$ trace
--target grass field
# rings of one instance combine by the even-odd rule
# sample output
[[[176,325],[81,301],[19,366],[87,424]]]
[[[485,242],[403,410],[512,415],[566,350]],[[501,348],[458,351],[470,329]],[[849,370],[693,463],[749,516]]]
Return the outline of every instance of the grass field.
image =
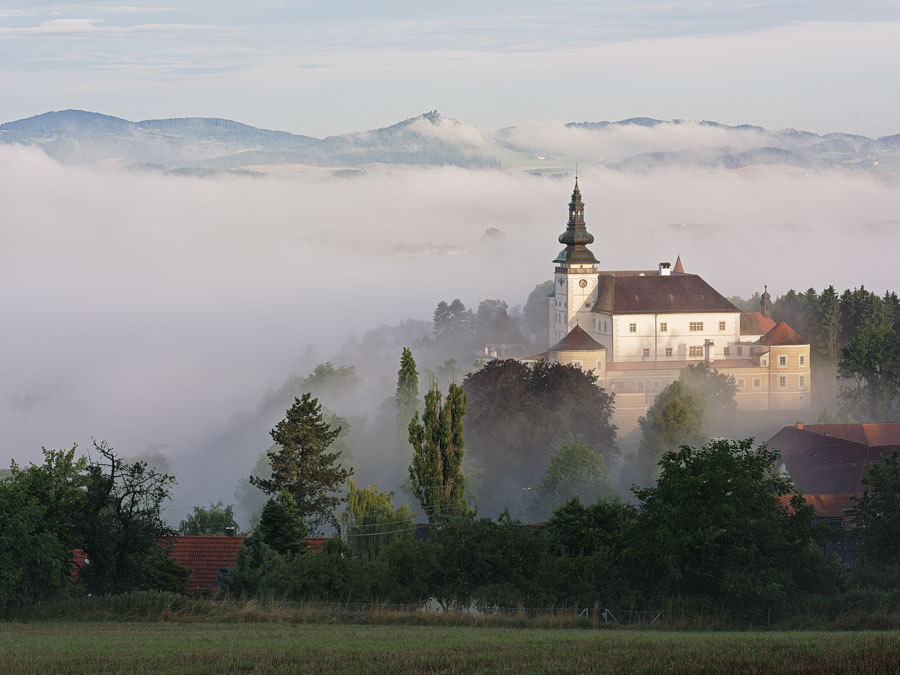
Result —
[[[700,633],[617,630],[548,630],[501,628],[363,625],[194,623],[45,622],[0,624],[0,673],[130,673],[315,672],[380,672],[389,673],[494,672],[579,673],[583,672],[672,673],[900,673],[900,632],[792,632]]]

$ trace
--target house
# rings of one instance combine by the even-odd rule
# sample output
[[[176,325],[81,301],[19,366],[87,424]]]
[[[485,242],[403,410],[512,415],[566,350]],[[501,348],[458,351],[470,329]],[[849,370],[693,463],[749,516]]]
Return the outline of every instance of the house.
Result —
[[[853,498],[861,494],[864,488],[862,481],[869,467],[881,461],[900,445],[900,423],[864,424],[821,424],[807,425],[799,423],[782,429],[765,443],[780,453],[782,460],[779,469],[790,477],[796,488],[803,492],[808,502],[813,505],[817,517],[821,519],[841,519],[845,526],[847,513],[854,505]]]

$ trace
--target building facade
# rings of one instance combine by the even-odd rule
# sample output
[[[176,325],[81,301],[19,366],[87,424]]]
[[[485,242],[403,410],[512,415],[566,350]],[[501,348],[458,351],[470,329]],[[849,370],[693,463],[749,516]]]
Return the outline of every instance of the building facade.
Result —
[[[646,412],[658,392],[678,378],[681,369],[693,363],[704,362],[735,379],[737,408],[745,410],[802,410],[810,407],[809,344],[784,322],[776,324],[771,318],[771,299],[767,289],[762,296],[760,312],[745,314],[696,274],[687,274],[679,256],[674,266],[662,261],[654,269],[605,271],[588,247],[595,238],[587,231],[581,194],[576,178],[566,229],[558,239],[565,247],[554,260],[554,294],[548,298],[550,346],[546,352],[522,360],[531,361],[542,359],[576,365],[597,375],[599,384],[616,395],[615,422],[623,434],[637,428],[637,418]]]

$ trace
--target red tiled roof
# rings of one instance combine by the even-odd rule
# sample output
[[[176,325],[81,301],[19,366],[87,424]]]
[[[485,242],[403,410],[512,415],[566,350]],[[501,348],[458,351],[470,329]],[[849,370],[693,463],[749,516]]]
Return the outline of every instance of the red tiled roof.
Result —
[[[582,351],[605,350],[605,346],[598,342],[577,325],[565,336],[565,337],[550,348],[550,351]]]
[[[802,429],[823,435],[836,437],[856,443],[864,444],[869,447],[892,446],[900,446],[900,423],[876,423],[872,424],[826,424],[804,425]]]
[[[308,550],[313,553],[321,553],[323,549],[324,545],[329,539],[325,537],[308,537],[303,540],[308,545]]]
[[[740,322],[740,331],[741,335],[764,335],[773,329],[776,325],[773,319],[766,317],[760,312],[747,313],[742,314]]]
[[[655,272],[645,276],[612,274],[604,272],[600,274],[600,286],[597,302],[591,311],[601,313],[669,313],[692,312],[740,312],[735,306],[700,277],[693,274],[660,275]]]
[[[186,584],[186,592],[190,593],[206,591],[213,591],[218,588],[217,579],[220,568],[228,568],[234,565],[240,548],[244,541],[243,536],[178,536],[168,541],[173,547],[170,556],[179,564],[193,571]]]
[[[758,341],[759,344],[776,346],[781,345],[795,345],[808,344],[800,335],[789,326],[786,322],[782,321],[764,335]]]
[[[840,493],[838,494],[804,494],[803,496],[807,504],[812,506],[817,517],[845,517],[845,511],[854,507],[856,503],[853,499],[857,493]],[[790,506],[790,495],[785,495],[778,498],[782,505],[786,506]]]
[[[795,426],[785,427],[767,441],[768,445],[778,450],[793,482],[803,492],[811,494],[842,494],[859,492],[862,479],[869,466],[880,461],[892,451],[900,424],[886,425],[806,425],[801,428]],[[877,440],[879,445],[871,445],[866,434],[865,426],[880,427],[894,427],[894,429],[873,429],[871,434],[872,440]]]
[[[546,360],[548,355],[547,351],[538,354],[525,357],[522,357],[518,360],[523,361],[539,361]]]

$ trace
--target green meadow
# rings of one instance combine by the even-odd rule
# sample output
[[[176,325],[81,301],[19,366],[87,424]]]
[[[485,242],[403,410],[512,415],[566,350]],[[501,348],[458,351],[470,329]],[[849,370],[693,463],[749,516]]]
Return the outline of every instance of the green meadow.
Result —
[[[900,632],[675,632],[643,630],[578,630],[443,626],[289,624],[281,623],[85,622],[0,623],[0,673],[221,673],[226,672],[409,673],[551,673],[621,672],[630,673],[900,673]]]

